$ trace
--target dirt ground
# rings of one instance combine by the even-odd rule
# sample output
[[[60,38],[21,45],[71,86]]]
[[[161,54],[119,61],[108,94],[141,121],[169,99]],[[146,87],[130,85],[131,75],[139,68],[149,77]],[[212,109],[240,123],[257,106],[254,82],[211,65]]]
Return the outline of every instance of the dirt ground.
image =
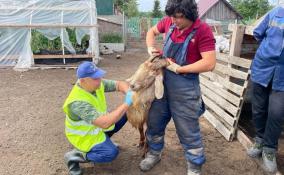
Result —
[[[67,170],[63,160],[64,153],[72,149],[64,135],[64,117],[61,107],[71,88],[73,83],[76,81],[75,70],[56,69],[50,70],[33,70],[21,73],[8,69],[0,69],[0,136],[0,175],[60,175],[67,174]],[[183,155],[183,151],[176,136],[175,130],[172,120],[166,131],[166,142],[161,162],[151,172],[143,173],[139,170],[138,165],[141,159],[140,152],[136,145],[138,143],[139,133],[128,124],[117,134],[113,138],[120,146],[120,153],[117,159],[111,163],[105,164],[86,164],[82,165],[86,175],[135,175],[139,174],[152,175],[182,175],[186,173],[186,163]],[[245,150],[238,141],[228,142],[202,117],[200,121],[205,146],[207,161],[203,169],[203,175],[262,175],[264,174],[258,164],[246,156]],[[146,50],[142,48],[132,48],[122,55],[121,59],[117,60],[114,55],[108,56],[100,63],[100,67],[107,70],[106,78],[118,80],[123,80],[127,78],[136,70],[137,66],[147,58]],[[113,109],[122,102],[123,96],[118,93],[108,93],[107,98],[109,109]],[[284,152],[282,148],[279,157],[279,163],[282,174],[284,171]]]

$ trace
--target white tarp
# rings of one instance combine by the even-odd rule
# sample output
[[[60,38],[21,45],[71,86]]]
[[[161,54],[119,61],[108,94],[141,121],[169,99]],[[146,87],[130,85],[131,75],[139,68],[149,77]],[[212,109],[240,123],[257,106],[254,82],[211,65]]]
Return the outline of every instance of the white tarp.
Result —
[[[230,47],[230,40],[227,38],[221,35],[216,35],[218,36],[214,36],[216,41],[216,47],[215,47],[217,52],[224,53],[229,53]]]
[[[34,29],[42,34],[50,40],[54,40],[59,36],[64,46],[70,53],[75,54],[75,50],[69,40],[69,37],[66,28],[54,28],[54,25],[60,25],[77,27],[75,30],[77,43],[80,44],[82,39],[85,35],[90,35],[89,47],[86,52],[95,55],[97,60],[99,58],[98,29],[95,27],[87,27],[97,25],[97,12],[95,2],[94,0],[18,0],[0,0],[0,25],[5,25],[5,27],[0,27],[0,66],[15,66],[15,68],[30,68],[33,63],[33,55],[30,44],[31,44],[31,31],[30,25],[35,26],[48,26],[46,27],[32,27]]]

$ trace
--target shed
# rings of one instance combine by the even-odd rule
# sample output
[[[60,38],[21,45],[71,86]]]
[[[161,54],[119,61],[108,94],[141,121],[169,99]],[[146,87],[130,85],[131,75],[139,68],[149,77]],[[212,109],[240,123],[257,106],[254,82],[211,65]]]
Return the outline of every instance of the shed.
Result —
[[[199,13],[199,15],[200,19],[208,23],[209,25],[213,26],[216,24],[211,24],[210,21],[217,21],[221,22],[221,25],[224,31],[227,31],[228,25],[231,23],[239,23],[242,18],[243,20],[243,18],[239,12],[231,6],[232,5],[225,0],[196,0],[197,2]]]
[[[235,9],[225,0],[197,0],[197,3],[199,11],[199,17],[204,20],[209,19],[215,20],[218,21],[224,21],[222,20],[231,21],[239,20],[243,19],[243,18],[239,12]]]

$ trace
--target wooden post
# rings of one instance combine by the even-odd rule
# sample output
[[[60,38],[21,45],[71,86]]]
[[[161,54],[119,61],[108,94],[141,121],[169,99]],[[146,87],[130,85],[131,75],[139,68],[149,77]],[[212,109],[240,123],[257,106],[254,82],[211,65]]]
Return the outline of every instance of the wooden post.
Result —
[[[232,34],[230,49],[229,55],[231,56],[235,56],[240,57],[241,53],[242,44],[245,31],[245,27],[244,25],[232,24],[231,25],[232,29],[231,27],[233,33]],[[241,112],[242,107],[244,102],[243,99],[241,101],[239,110],[236,116],[236,121],[237,121],[235,125],[232,129],[231,132],[235,132],[237,130],[239,117]],[[232,64],[228,64],[228,66],[231,70],[232,68]],[[226,79],[230,81],[231,76],[227,76]],[[245,81],[244,87],[247,87],[247,81]],[[233,133],[233,138],[235,137],[236,133]],[[244,95],[243,93],[242,97]]]
[[[32,28],[30,28],[30,34],[29,32],[30,41],[30,45],[32,42]],[[32,25],[33,11],[33,9],[30,16],[30,25]],[[31,64],[33,67],[34,63],[35,65],[34,60],[32,57]],[[33,55],[33,52],[32,53]]]
[[[238,56],[238,58],[241,54],[241,48],[243,40],[245,30],[245,26],[241,25],[233,24],[233,32],[231,42],[230,50],[229,55],[232,56]]]
[[[64,56],[65,55],[64,40],[64,28],[61,28],[61,40],[62,54]],[[65,11],[61,11],[61,24],[63,24],[64,12]],[[65,57],[63,57],[63,64],[67,64],[66,63]]]

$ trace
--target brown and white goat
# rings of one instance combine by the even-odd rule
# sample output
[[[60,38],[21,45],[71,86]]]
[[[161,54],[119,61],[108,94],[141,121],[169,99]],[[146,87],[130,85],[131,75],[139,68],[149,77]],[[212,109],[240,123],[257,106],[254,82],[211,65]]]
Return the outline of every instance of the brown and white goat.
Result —
[[[162,59],[158,56],[156,57],[151,57],[146,61],[140,65],[136,72],[127,80],[129,82],[131,90],[135,91],[134,92],[133,99],[133,105],[128,109],[127,114],[128,120],[132,125],[134,127],[139,130],[140,134],[140,139],[139,146],[142,148],[146,148],[145,140],[144,125],[146,122],[148,117],[148,113],[152,103],[155,98],[160,99],[163,97],[164,90],[163,81],[163,73],[162,68],[168,65],[166,59]]]

